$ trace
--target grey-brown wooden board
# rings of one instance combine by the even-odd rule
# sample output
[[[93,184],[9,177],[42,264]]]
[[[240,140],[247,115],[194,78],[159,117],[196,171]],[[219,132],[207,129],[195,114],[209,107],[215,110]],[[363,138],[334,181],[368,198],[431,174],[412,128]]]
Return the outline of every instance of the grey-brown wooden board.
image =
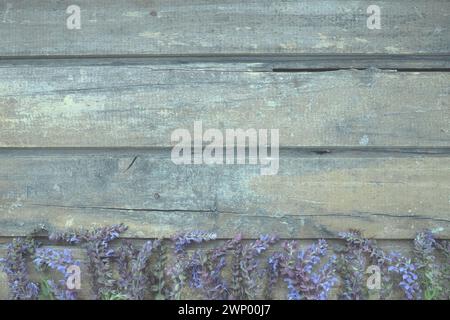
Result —
[[[171,134],[175,129],[186,128],[192,132],[194,121],[202,121],[205,130],[210,128],[229,129],[237,128],[280,129],[280,147],[450,147],[450,72],[397,72],[374,70],[350,70],[323,72],[279,72],[249,71],[250,64],[216,65],[216,69],[211,69],[211,65],[106,65],[76,66],[63,64],[59,66],[26,66],[0,66],[0,147],[171,147]]]
[[[85,55],[169,55],[192,54],[212,55],[221,54],[253,54],[276,53],[294,54],[309,53],[361,53],[394,54],[417,53],[450,53],[450,2],[446,0],[357,0],[291,0],[283,1],[261,0],[244,1],[240,0],[128,0],[79,0],[74,3],[70,1],[48,0],[33,1],[29,0],[0,0],[0,56]],[[77,4],[81,10],[81,30],[69,30],[66,25],[67,6]],[[372,30],[367,27],[368,7],[375,4],[381,8],[381,30]]]
[[[264,176],[260,174],[260,165],[174,165],[170,159],[170,150],[100,151],[44,151],[32,150],[26,153],[22,151],[2,153],[0,157],[0,235],[26,235],[41,224],[50,229],[125,222],[131,229],[131,236],[140,237],[168,236],[180,230],[213,230],[226,239],[243,230],[248,238],[274,232],[286,238],[336,238],[338,232],[352,228],[363,230],[367,236],[388,239],[412,238],[417,231],[426,228],[436,229],[441,237],[448,237],[450,222],[448,213],[450,189],[450,159],[444,154],[399,153],[367,155],[354,152],[334,152],[320,156],[313,153],[302,153],[293,149],[281,152],[278,176]]]

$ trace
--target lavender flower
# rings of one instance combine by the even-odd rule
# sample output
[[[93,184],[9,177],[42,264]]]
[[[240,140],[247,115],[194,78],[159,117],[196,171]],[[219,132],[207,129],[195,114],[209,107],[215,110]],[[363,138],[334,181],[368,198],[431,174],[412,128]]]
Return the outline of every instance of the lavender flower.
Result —
[[[136,254],[136,250],[130,241],[126,240],[120,246],[117,251],[117,262],[119,277],[119,279],[117,283],[118,289],[122,293],[129,298],[130,298],[129,294],[131,290],[133,278],[132,269],[132,263],[134,258]]]
[[[143,300],[146,293],[146,289],[150,287],[151,284],[149,275],[150,265],[150,259],[152,255],[154,248],[160,245],[160,241],[147,241],[143,246],[139,252],[137,256],[132,262],[132,275],[133,279],[131,289],[131,297],[134,299]]]
[[[199,243],[208,241],[216,239],[217,235],[215,233],[211,233],[200,231],[194,231],[192,232],[180,234],[172,238],[173,242],[174,240],[175,252],[178,254],[183,252],[186,246],[192,243]]]
[[[57,242],[67,242],[65,243],[76,245],[74,244],[79,244],[84,240],[82,235],[81,235],[74,231],[69,231],[65,232],[54,232],[49,234],[49,240]]]
[[[441,275],[442,289],[443,287],[442,294],[442,299],[446,300],[450,300],[450,241],[436,241],[436,247],[439,252],[442,253],[443,257],[443,261],[441,269]]]
[[[166,266],[168,258],[167,253],[166,246],[162,240],[157,247],[156,254],[156,260],[153,266],[152,271],[154,282],[151,287],[151,291],[155,294],[155,300],[164,300],[168,294],[168,290],[165,279],[166,273],[165,275]]]
[[[190,279],[190,284],[191,288],[197,289],[203,294],[204,298],[213,300],[220,299],[226,299],[228,296],[228,287],[225,280],[222,275],[222,271],[226,265],[225,255],[227,250],[222,247],[206,250],[196,250],[188,261],[187,272]]]
[[[48,287],[51,288],[51,294],[59,300],[74,300],[78,297],[76,291],[67,289],[67,285],[66,284],[69,278],[72,274],[68,272],[68,267],[75,265],[79,266],[81,262],[73,260],[71,251],[67,249],[57,250],[50,248],[40,248],[36,250],[33,262],[38,270],[44,270],[48,269],[57,270],[64,277],[56,283],[53,279],[46,280]]]
[[[83,244],[86,250],[88,259],[88,270],[92,277],[92,287],[96,298],[99,299],[111,296],[111,293],[117,285],[113,275],[112,263],[116,253],[109,246],[110,242],[118,238],[120,234],[126,231],[127,227],[122,224],[107,227],[103,227],[91,230],[84,230],[64,232],[60,233],[56,232],[50,234],[49,239],[53,241],[66,242],[70,244]]]
[[[267,250],[269,246],[277,242],[278,238],[274,236],[263,235],[256,241],[245,244],[241,242],[242,237],[239,235],[233,240],[232,273],[232,278],[230,290],[230,299],[254,299],[257,293],[259,286],[257,279],[262,277],[263,270],[259,269],[259,262],[258,258],[263,252]]]
[[[281,267],[281,263],[283,258],[283,254],[280,252],[275,252],[275,253],[271,255],[268,259],[267,266],[267,281],[268,281],[264,294],[265,299],[268,300],[273,298],[273,294],[274,288],[280,276]]]
[[[71,244],[78,244],[87,242],[100,240],[101,244],[104,246],[110,242],[118,238],[121,233],[125,232],[128,228],[122,224],[107,227],[103,227],[91,230],[84,230],[61,232],[54,232],[49,235],[49,240],[59,242],[65,242]]]
[[[337,271],[341,278],[342,286],[342,290],[339,295],[339,299],[352,300],[357,300],[366,299],[368,295],[366,291],[365,281],[366,259],[361,250],[356,250],[351,252],[344,252],[340,254],[337,264]]]
[[[28,267],[27,266],[28,258],[33,255],[35,250],[38,245],[34,240],[21,238],[15,238],[7,247],[7,253],[6,258],[0,260],[0,262],[3,266],[2,270],[7,274],[10,293],[10,298],[16,300],[36,300],[39,294],[39,289],[38,285],[30,280]]]
[[[337,282],[337,272],[341,278],[338,297],[346,299],[367,299],[370,292],[366,284],[366,271],[369,264],[380,267],[382,279],[381,298],[389,297],[393,284],[402,291],[407,299],[450,299],[450,242],[435,239],[433,233],[427,230],[417,234],[414,243],[414,254],[410,259],[395,252],[388,254],[377,245],[376,241],[362,237],[361,233],[353,230],[340,234],[345,244],[336,248],[337,257],[328,253],[328,243],[324,239],[302,249],[298,241],[284,241],[281,251],[274,251],[268,257],[265,264],[261,264],[263,254],[272,245],[278,241],[277,237],[265,235],[254,241],[243,241],[241,234],[230,240],[209,244],[193,250],[187,250],[188,245],[197,244],[216,239],[216,234],[197,231],[177,235],[173,239],[174,256],[169,259],[164,242],[157,240],[145,242],[140,248],[133,242],[124,240],[117,249],[111,245],[126,229],[123,224],[95,229],[52,233],[49,240],[85,247],[87,255],[87,265],[95,298],[113,300],[154,298],[159,299],[180,299],[184,289],[188,286],[206,299],[256,299],[262,294],[267,299],[273,298],[274,287],[280,279],[286,284],[288,299],[328,299]],[[8,246],[6,257],[0,260],[3,271],[7,273],[11,299],[77,299],[76,292],[66,289],[68,265],[79,265],[68,249],[41,248],[32,238],[39,235],[33,232],[32,237],[15,239]],[[30,280],[27,265],[31,257],[38,272],[55,271],[59,273],[59,278],[43,278],[38,284]],[[231,272],[231,280],[228,276],[227,267]]]
[[[168,277],[169,277],[171,281],[171,285],[170,289],[167,294],[167,298],[173,300],[181,300],[181,294],[182,290],[185,285],[187,277],[186,274],[186,270],[188,269],[189,263],[186,257],[180,257],[180,259],[177,258],[172,265],[167,268],[166,273]]]
[[[445,259],[446,257],[446,262],[450,262],[447,260],[450,259],[450,241],[447,241],[443,240],[441,241],[436,241],[436,248],[441,251],[444,255]]]
[[[171,279],[172,285],[171,289],[168,293],[169,298],[178,300],[181,296],[181,291],[184,286],[186,281],[189,277],[189,274],[195,266],[194,267],[195,262],[191,261],[185,249],[189,245],[193,243],[200,243],[216,239],[216,234],[200,231],[192,231],[194,232],[182,233],[171,238],[174,243],[174,251],[176,256],[176,260],[172,266],[167,269],[167,274]],[[196,281],[192,279],[191,284]]]
[[[280,258],[281,274],[283,276],[288,288],[288,299],[293,300],[305,299],[310,300],[323,300],[327,298],[331,289],[337,281],[335,273],[335,262],[336,258],[333,255],[326,263],[322,264],[322,260],[327,254],[328,245],[325,240],[319,240],[317,244],[313,244],[304,250],[298,250],[298,242],[295,241],[285,242],[283,246],[285,251],[283,256]]]
[[[397,274],[400,279],[399,282],[399,286],[403,291],[407,299],[411,300],[413,299],[417,299],[421,297],[421,290],[420,286],[418,282],[417,269],[415,265],[411,261],[411,260],[404,257],[397,253],[392,253],[391,257],[392,261],[392,265],[388,267],[388,271]]]
[[[236,237],[221,244],[221,245],[205,251],[198,250],[193,256],[192,263],[195,267],[191,270],[192,278],[197,280],[192,282],[193,286],[196,286],[203,294],[204,298],[214,300],[219,299],[224,300],[230,298],[231,294],[229,285],[224,277],[223,278],[222,272],[227,265],[226,256],[229,251],[234,251],[239,244],[241,243],[242,239],[241,235],[237,235]]]
[[[126,297],[129,299],[138,300],[143,300],[147,293],[147,289],[151,286],[150,258],[151,258],[154,250],[160,246],[160,241],[154,240],[156,241],[147,241],[139,251],[135,249],[131,242],[127,241],[118,249],[118,265],[120,278],[118,282],[119,291]]]
[[[380,298],[385,299],[390,295],[392,286],[390,276],[388,271],[388,267],[392,262],[390,256],[383,251],[377,244],[375,240],[370,240],[362,237],[361,232],[354,230],[350,230],[352,231],[340,233],[340,237],[345,241],[345,248],[337,251],[341,253],[337,263],[338,271],[343,281],[343,290],[340,296],[341,298],[354,300],[367,299],[369,293],[366,284],[366,279],[365,272],[369,265],[376,265],[380,268],[382,284],[380,292]]]
[[[430,230],[426,230],[417,234],[414,240],[414,262],[417,268],[417,273],[419,277],[419,281],[423,290],[423,295],[426,300],[438,299],[443,295],[444,289],[441,284],[443,281],[442,276],[442,271],[436,263],[436,251],[437,243],[431,231]]]

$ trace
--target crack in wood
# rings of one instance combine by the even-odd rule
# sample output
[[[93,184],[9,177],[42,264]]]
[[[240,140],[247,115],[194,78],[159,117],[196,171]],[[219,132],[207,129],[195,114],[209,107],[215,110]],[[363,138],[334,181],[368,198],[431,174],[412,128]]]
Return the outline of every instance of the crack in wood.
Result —
[[[362,218],[366,218],[372,216],[382,216],[390,218],[404,218],[420,220],[427,220],[450,223],[450,219],[439,218],[435,217],[429,217],[418,215],[404,214],[406,215],[387,213],[359,212],[358,214],[332,213],[326,214],[301,214],[293,215],[295,214],[273,215],[275,216],[267,215],[260,215],[247,214],[244,212],[238,212],[231,210],[220,210],[216,207],[209,210],[201,209],[169,209],[147,208],[135,208],[113,207],[91,206],[72,206],[32,203],[31,206],[50,207],[75,209],[100,210],[114,210],[119,211],[142,212],[175,212],[198,213],[230,214],[244,216],[250,218],[276,219],[291,218],[296,220],[308,217],[318,218],[323,217],[339,217]]]
[[[127,172],[135,163],[138,157],[139,156],[135,156],[129,165],[124,172]]]

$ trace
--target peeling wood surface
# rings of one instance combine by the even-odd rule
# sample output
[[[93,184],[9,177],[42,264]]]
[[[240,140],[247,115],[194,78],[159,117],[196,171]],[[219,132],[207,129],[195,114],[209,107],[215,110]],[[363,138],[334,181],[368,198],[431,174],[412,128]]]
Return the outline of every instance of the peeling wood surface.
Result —
[[[171,147],[170,135],[175,129],[186,128],[192,132],[194,121],[202,120],[204,128],[279,129],[281,147],[450,147],[450,72],[391,72],[378,70],[319,72],[268,72],[242,71],[243,65],[216,65],[214,70],[210,64],[179,65],[131,65],[49,66],[45,65],[0,66],[0,147]]]
[[[48,56],[81,55],[79,56],[133,54],[137,55],[230,54],[255,54],[278,53],[293,54],[375,53],[388,54],[421,53],[450,53],[450,37],[449,26],[450,4],[448,0],[414,0],[400,1],[382,0],[375,2],[381,9],[381,30],[368,30],[367,25],[367,8],[374,3],[368,0],[292,0],[275,2],[270,0],[255,0],[251,1],[231,0],[210,1],[204,0],[155,0],[151,1],[135,0],[124,1],[116,0],[80,0],[75,3],[81,8],[81,30],[69,30],[66,26],[68,2],[54,0],[44,0],[40,1],[22,0],[11,1],[1,0],[0,5],[0,37],[2,41],[0,56]]]
[[[449,237],[450,159],[446,156],[379,157],[342,155],[300,156],[293,151],[282,152],[278,176],[260,176],[260,165],[237,165],[219,166],[193,165],[189,166],[175,165],[170,161],[170,151],[155,150],[136,153],[108,152],[80,154],[69,152],[35,155],[3,153],[0,157],[0,235],[24,235],[40,224],[55,228],[101,225],[123,222],[129,226],[133,237],[168,236],[180,230],[204,229],[216,231],[220,237],[229,237],[243,229],[248,237],[274,232],[283,237],[304,238],[335,238],[338,232],[351,228],[362,229],[368,237],[391,239],[410,239],[422,228],[440,229],[440,237]]]

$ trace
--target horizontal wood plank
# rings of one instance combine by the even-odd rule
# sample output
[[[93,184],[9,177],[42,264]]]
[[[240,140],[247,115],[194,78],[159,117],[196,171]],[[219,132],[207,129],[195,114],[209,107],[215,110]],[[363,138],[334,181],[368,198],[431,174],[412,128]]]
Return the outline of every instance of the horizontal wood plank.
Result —
[[[280,169],[276,176],[260,176],[260,165],[176,165],[171,162],[169,150],[138,151],[134,152],[106,151],[93,152],[88,150],[84,154],[68,151],[47,154],[43,151],[34,155],[3,151],[0,157],[0,234],[5,236],[24,235],[41,224],[54,228],[105,225],[122,222],[130,226],[130,237],[151,237],[168,236],[183,230],[199,229],[216,231],[220,237],[229,237],[237,232],[243,232],[251,238],[265,233],[276,233],[283,237],[306,238],[326,237],[335,238],[338,232],[351,228],[362,229],[368,237],[406,239],[413,237],[417,231],[426,228],[440,230],[439,236],[449,237],[450,158],[446,156],[385,156],[319,155],[302,156],[291,150],[283,151],[280,156]]]
[[[381,8],[381,30],[371,30],[367,27],[368,7],[374,4],[372,0],[290,0],[286,1],[256,0],[251,1],[231,0],[210,1],[204,0],[155,0],[151,1],[135,0],[78,0],[75,4],[81,8],[81,30],[68,30],[66,21],[69,16],[66,12],[67,7],[74,3],[56,0],[42,0],[38,2],[30,0],[2,1],[0,3],[0,56],[7,57],[21,56],[110,55],[175,55],[198,54],[301,54],[316,53],[320,54],[349,53],[401,54],[410,53],[450,53],[450,33],[448,29],[450,8],[448,0],[414,0],[400,1],[382,0],[375,2]]]
[[[71,250],[73,258],[81,262],[81,288],[78,292],[78,300],[93,299],[94,296],[92,291],[91,280],[87,267],[87,258],[84,249],[79,247],[55,246],[46,245],[43,247],[52,248],[58,250],[67,249]],[[411,241],[395,241],[386,240],[382,241],[378,241],[378,245],[387,252],[398,252],[407,256],[411,254],[412,248]],[[8,290],[7,275],[0,270],[0,300],[8,299]],[[274,297],[277,299],[286,299],[287,292],[285,284],[280,280],[274,291]],[[201,299],[202,297],[197,293],[193,291],[184,291],[182,296],[188,299]],[[278,244],[269,248],[268,253],[262,255],[261,262],[264,266],[264,259],[271,253],[281,250]],[[32,280],[37,281],[41,279],[30,262],[29,268]],[[299,241],[300,248],[305,248],[313,243],[313,241],[305,240]],[[343,243],[340,241],[329,241],[330,252],[335,247]],[[5,245],[0,245],[0,258],[5,256],[7,250]],[[223,275],[227,278],[230,276],[230,269],[226,268]],[[143,241],[132,241],[139,249]],[[115,241],[111,247],[118,247],[119,241]],[[202,248],[202,245],[195,245],[191,248]],[[53,279],[60,279],[59,275],[55,274]],[[208,245],[218,244],[218,240],[213,243],[208,243]],[[174,255],[171,255],[168,261],[172,261]],[[4,238],[5,242],[12,240]],[[192,250],[188,247],[188,251]],[[397,296],[402,298],[402,295]]]
[[[64,65],[3,65],[0,69],[0,147],[171,147],[171,133],[176,129],[185,128],[192,132],[194,121],[203,121],[203,128],[234,129],[280,129],[280,146],[290,147],[450,147],[450,72],[391,72],[378,70],[321,72],[265,72],[243,71],[243,66],[203,65],[199,63],[192,65]]]

